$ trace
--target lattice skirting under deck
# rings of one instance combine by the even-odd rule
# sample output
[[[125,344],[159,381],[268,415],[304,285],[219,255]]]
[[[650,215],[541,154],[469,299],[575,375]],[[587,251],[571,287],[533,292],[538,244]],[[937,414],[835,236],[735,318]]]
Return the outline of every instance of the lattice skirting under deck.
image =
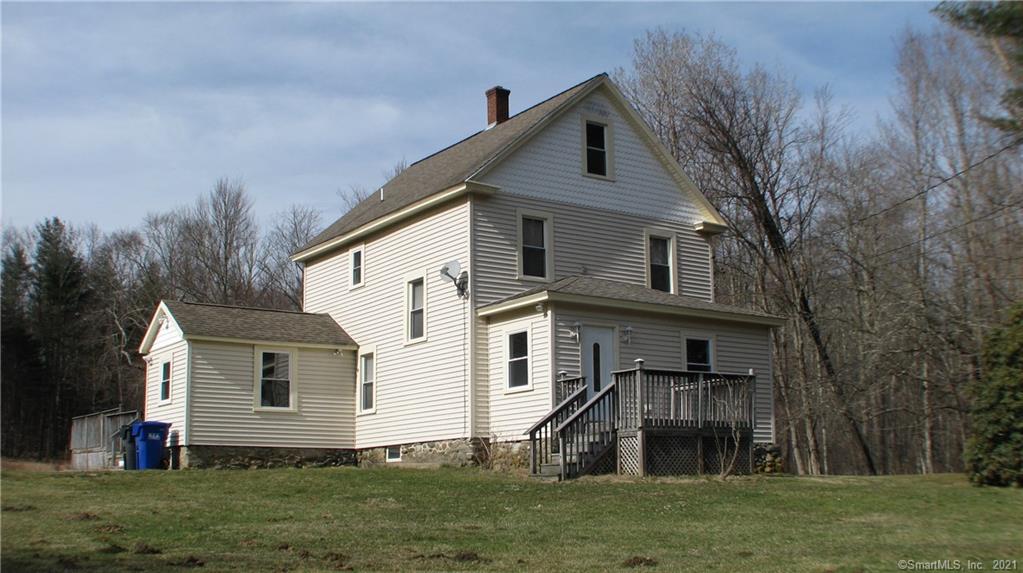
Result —
[[[625,475],[640,475],[640,454],[638,437],[635,434],[630,436],[619,436],[618,441],[618,473]]]
[[[677,435],[655,435],[644,435],[646,446],[646,455],[647,474],[664,476],[673,475],[694,475],[700,473],[700,461],[698,443],[698,438],[693,436]]]

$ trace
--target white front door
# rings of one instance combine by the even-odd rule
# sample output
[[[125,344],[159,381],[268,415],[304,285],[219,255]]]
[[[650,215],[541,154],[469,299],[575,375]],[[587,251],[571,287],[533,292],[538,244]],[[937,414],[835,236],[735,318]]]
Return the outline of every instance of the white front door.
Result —
[[[581,334],[581,348],[582,372],[585,377],[587,386],[587,399],[591,398],[611,382],[611,372],[616,366],[616,361],[614,343],[614,329],[610,327],[601,327],[583,326]]]

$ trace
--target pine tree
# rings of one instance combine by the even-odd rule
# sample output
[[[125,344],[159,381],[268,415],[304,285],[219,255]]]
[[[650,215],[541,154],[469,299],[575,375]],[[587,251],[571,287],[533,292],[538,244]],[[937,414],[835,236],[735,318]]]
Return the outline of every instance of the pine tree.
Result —
[[[971,386],[973,400],[972,415],[973,431],[966,452],[966,465],[971,481],[979,485],[1008,485],[1023,486],[1023,304],[1017,304],[1011,311],[1006,323],[992,332],[987,338],[983,353],[984,376]]]
[[[51,458],[63,452],[66,447],[67,429],[78,405],[78,385],[84,373],[78,368],[82,363],[89,342],[86,316],[90,297],[84,264],[78,253],[71,234],[59,219],[53,217],[37,226],[38,239],[33,268],[33,281],[30,299],[32,334],[38,342],[43,376],[35,388],[49,398],[49,407],[42,408],[46,415],[38,417],[39,431],[42,437],[42,457]]]
[[[24,432],[22,428],[35,408],[30,390],[37,386],[40,372],[38,363],[39,349],[29,332],[28,307],[28,298],[32,280],[31,269],[25,249],[17,243],[8,248],[3,257],[0,284],[0,378],[2,398],[2,451],[4,456],[14,457],[35,454],[39,449],[38,435]]]
[[[1012,85],[1003,95],[1002,104],[1008,115],[1000,117],[988,118],[991,123],[1003,131],[1023,136],[1023,3],[1011,1],[997,2],[942,2],[935,10],[942,18],[959,28],[970,32],[987,40],[988,47],[997,59]]]

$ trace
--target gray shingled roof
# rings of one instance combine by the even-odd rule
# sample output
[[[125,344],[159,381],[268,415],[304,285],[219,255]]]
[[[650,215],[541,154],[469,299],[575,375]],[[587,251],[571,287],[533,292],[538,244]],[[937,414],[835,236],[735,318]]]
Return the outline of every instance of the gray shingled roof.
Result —
[[[355,345],[354,341],[329,315],[246,307],[206,304],[177,301],[163,301],[186,336],[196,336],[304,344],[316,344],[346,346]]]
[[[783,320],[784,318],[771,314],[730,305],[715,303],[692,297],[672,294],[638,285],[581,275],[572,275],[547,284],[535,287],[487,306],[496,306],[517,299],[545,292],[568,294],[613,300],[668,306],[699,311],[717,312],[750,317]]]
[[[301,252],[340,236],[365,224],[412,204],[433,194],[461,183],[531,128],[555,112],[575,95],[587,89],[591,84],[604,78],[607,74],[600,74],[528,109],[489,129],[481,131],[455,144],[414,163],[383,186],[383,201],[378,191],[369,196],[315,237],[297,252]]]

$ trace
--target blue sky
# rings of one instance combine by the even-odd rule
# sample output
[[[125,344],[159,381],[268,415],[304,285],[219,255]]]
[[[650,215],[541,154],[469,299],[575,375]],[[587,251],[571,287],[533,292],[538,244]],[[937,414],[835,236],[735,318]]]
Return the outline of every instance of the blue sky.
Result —
[[[484,90],[498,83],[511,90],[511,112],[516,112],[593,75],[628,64],[634,39],[653,27],[713,33],[736,48],[742,60],[783,68],[809,96],[817,85],[831,84],[836,101],[856,111],[855,129],[870,131],[893,89],[896,37],[907,28],[925,30],[939,25],[927,3],[581,4],[371,4],[327,3],[281,4],[214,3],[2,4],[2,224],[27,226],[53,214],[77,224],[94,222],[107,231],[136,225],[147,212],[164,211],[191,202],[223,176],[244,182],[255,199],[257,214],[265,220],[294,202],[323,210],[325,225],[341,212],[337,191],[353,184],[375,187],[383,183],[383,173],[402,158],[411,162],[483,128],[485,121]]]

